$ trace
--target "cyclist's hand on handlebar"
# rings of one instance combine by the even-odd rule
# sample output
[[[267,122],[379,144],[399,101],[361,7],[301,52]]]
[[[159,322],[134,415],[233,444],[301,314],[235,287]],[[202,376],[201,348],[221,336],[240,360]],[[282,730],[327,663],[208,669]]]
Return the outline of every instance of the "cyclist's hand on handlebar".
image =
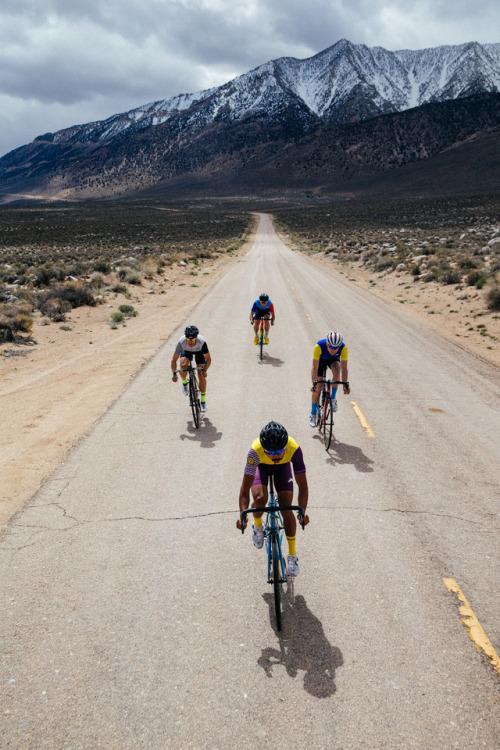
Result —
[[[177,382],[178,378],[177,374],[174,374],[172,377],[173,382]]]
[[[345,395],[346,395],[350,394],[351,388],[350,390],[350,386],[345,386],[344,384],[343,389],[343,391]]]
[[[304,518],[303,523],[304,527],[309,524],[310,521],[309,516],[308,514],[304,514]],[[297,513],[297,517],[300,523],[302,523],[301,517],[301,513]]]
[[[240,530],[242,530],[241,518],[236,521],[236,527]],[[246,529],[248,522],[248,518],[246,517],[245,516],[243,529]]]

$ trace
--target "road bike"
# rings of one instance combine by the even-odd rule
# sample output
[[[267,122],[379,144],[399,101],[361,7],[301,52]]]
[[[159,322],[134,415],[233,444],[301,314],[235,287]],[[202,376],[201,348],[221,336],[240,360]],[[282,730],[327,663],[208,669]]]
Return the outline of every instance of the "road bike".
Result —
[[[264,325],[264,320],[270,320],[270,318],[260,318],[259,325],[258,334],[257,332],[258,344],[259,348],[260,360],[264,359],[263,358],[263,350],[266,343],[265,341],[266,333]],[[252,324],[256,321],[253,318],[251,322]]]
[[[193,419],[196,428],[199,428],[201,408],[200,392],[196,370],[204,370],[204,368],[201,364],[193,368],[191,364],[181,370],[172,371],[174,375],[183,372],[188,372],[188,391],[190,406],[192,411]]]
[[[323,434],[323,440],[326,451],[330,448],[334,423],[333,419],[333,415],[331,391],[331,387],[341,385],[349,388],[349,381],[340,381],[324,380],[318,379],[313,382],[314,389],[318,383],[323,383],[323,387],[321,391],[316,414],[316,425]]]
[[[301,525],[304,530],[304,509],[300,506],[278,506],[277,497],[274,490],[273,476],[269,475],[270,484],[268,505],[262,508],[251,508],[240,513],[241,529],[243,534],[245,529],[246,517],[249,513],[262,512],[266,513],[264,525],[264,537],[267,554],[267,582],[273,585],[277,631],[281,631],[282,625],[281,599],[282,593],[282,587],[287,581],[286,564],[282,552],[282,541],[284,530],[281,511],[298,511]]]

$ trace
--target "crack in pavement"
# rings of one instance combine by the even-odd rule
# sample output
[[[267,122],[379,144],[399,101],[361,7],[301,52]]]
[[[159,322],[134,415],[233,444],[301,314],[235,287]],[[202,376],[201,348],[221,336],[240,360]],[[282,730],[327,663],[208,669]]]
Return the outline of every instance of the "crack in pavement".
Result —
[[[476,519],[470,519],[443,513],[439,513],[423,510],[417,510],[394,508],[379,508],[355,506],[337,506],[335,509],[330,506],[309,506],[317,509],[330,510],[345,510],[368,511],[379,513],[395,513],[419,515],[426,515],[434,517],[449,519],[455,520],[474,525],[488,526],[489,525]],[[490,513],[492,520],[497,518],[498,514]]]
[[[67,531],[76,525],[132,521],[136,520],[155,523],[160,522],[191,520],[221,515],[236,515],[238,510],[215,511],[198,514],[179,516],[154,517],[136,516],[120,516],[109,518],[87,519],[80,519],[68,514],[65,508],[58,503],[52,503],[38,507],[46,507],[55,506],[61,511],[64,517],[72,520],[74,524],[62,529],[36,524],[24,524],[18,523],[12,525],[19,528],[42,529],[56,531]],[[309,510],[350,511],[367,511],[377,513],[398,513],[412,515],[426,515],[459,521],[475,525],[487,526],[487,524],[476,519],[469,519],[448,514],[425,511],[394,508],[378,508],[358,506],[319,506],[309,505]],[[491,514],[492,518],[496,518],[498,514]]]

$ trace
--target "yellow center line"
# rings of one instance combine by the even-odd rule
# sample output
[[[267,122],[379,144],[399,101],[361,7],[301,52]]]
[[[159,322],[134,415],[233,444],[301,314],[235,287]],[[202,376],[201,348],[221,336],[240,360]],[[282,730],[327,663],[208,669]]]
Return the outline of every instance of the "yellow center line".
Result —
[[[295,290],[295,287],[293,286],[291,286],[291,290]]]
[[[357,403],[355,401],[351,401],[352,406],[354,411],[366,433],[370,437],[375,437],[375,434]]]
[[[456,594],[459,600],[463,603],[459,610],[462,621],[471,639],[478,650],[480,649],[487,655],[496,671],[500,673],[500,659],[479,622],[475,614],[460,588],[456,580],[452,578],[443,578],[444,583],[449,591]]]
[[[300,297],[297,297],[298,302],[302,303],[302,301]]]
[[[310,315],[306,314],[306,316],[309,322],[312,323],[312,317],[311,319]]]

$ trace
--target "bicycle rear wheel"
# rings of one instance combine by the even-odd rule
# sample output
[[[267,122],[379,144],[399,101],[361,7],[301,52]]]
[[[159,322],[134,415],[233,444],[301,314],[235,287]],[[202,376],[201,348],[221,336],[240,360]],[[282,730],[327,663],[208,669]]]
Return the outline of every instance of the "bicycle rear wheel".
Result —
[[[273,534],[272,541],[272,555],[273,577],[273,581],[277,630],[281,631],[282,626],[281,605],[281,571],[279,549],[279,544],[277,536]]]
[[[199,399],[199,391],[197,382],[195,374],[191,374],[189,385],[189,390],[190,402],[193,418],[194,423],[196,428],[199,428],[200,420],[200,411],[201,409]]]
[[[325,449],[328,450],[330,446],[331,442],[333,425],[333,415],[331,403],[331,399],[326,397],[323,415],[323,438]]]

